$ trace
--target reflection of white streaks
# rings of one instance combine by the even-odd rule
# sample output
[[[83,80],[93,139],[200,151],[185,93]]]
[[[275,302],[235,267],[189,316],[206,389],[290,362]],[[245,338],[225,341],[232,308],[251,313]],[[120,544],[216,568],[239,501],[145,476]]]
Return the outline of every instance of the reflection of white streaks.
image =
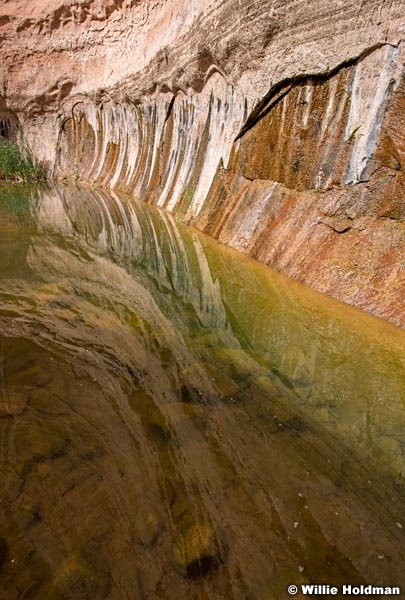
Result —
[[[53,190],[45,192],[40,207],[38,221],[41,231],[57,230],[65,236],[79,238],[83,235],[83,242],[104,255],[110,253],[115,261],[127,261],[129,266],[134,262],[143,264],[160,285],[172,290],[186,302],[192,305],[201,323],[207,327],[226,328],[227,320],[221,297],[219,282],[213,279],[203,247],[197,235],[190,231],[187,235],[180,231],[175,219],[168,212],[160,212],[158,216],[141,203],[129,203],[116,193],[106,194],[98,190],[82,189],[78,194],[63,186],[55,186]],[[99,229],[95,228],[94,223],[99,223]]]
[[[274,390],[274,378],[291,390],[291,399],[327,430],[338,434],[367,458],[376,451],[382,467],[397,477],[403,476],[404,412],[403,408],[404,382],[401,368],[403,333],[379,320],[287,281],[263,266],[236,253],[221,250],[220,245],[178,222],[168,213],[118,195],[61,186],[44,194],[41,204],[35,207],[39,235],[30,234],[28,253],[21,256],[41,282],[34,279],[35,289],[28,289],[33,280],[21,281],[7,281],[5,285],[13,311],[18,297],[19,325],[43,324],[48,336],[84,346],[101,324],[110,356],[119,354],[121,363],[129,362],[126,357],[144,350],[132,343],[124,348],[128,318],[136,333],[146,321],[145,333],[160,347],[170,348],[175,361],[183,366],[198,362],[200,352],[212,353],[221,369],[242,370],[244,383],[250,382],[261,388]],[[76,324],[77,310],[84,315],[86,325]],[[61,331],[54,315],[63,320]],[[203,341],[207,333],[211,343]],[[32,309],[33,298],[37,309]]]

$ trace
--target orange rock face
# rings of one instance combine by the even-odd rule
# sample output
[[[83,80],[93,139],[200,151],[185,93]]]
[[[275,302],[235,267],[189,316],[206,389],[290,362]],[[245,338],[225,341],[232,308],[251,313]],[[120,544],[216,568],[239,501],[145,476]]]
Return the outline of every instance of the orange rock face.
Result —
[[[54,177],[76,177],[130,193],[176,213],[179,217],[230,245],[315,288],[405,327],[404,313],[405,85],[403,77],[403,14],[400,2],[366,1],[361,8],[354,0],[326,3],[322,0],[293,2],[209,1],[60,0],[52,3],[10,0],[3,3],[0,25],[2,47],[0,120],[3,134],[13,137],[19,127],[37,157],[46,161]]]
[[[359,71],[368,68],[360,61],[350,68],[346,67],[332,77],[315,80],[305,79],[292,84],[268,109],[262,108],[263,117],[253,124],[234,146],[230,168],[219,172],[201,214],[195,223],[204,231],[240,250],[321,291],[365,309],[403,326],[405,278],[404,272],[405,242],[404,220],[405,216],[404,138],[404,81],[401,77],[390,95],[391,80],[375,87],[384,89],[383,104],[367,122],[361,110],[356,117],[359,123],[355,128],[351,114],[356,98],[353,93],[354,81]]]

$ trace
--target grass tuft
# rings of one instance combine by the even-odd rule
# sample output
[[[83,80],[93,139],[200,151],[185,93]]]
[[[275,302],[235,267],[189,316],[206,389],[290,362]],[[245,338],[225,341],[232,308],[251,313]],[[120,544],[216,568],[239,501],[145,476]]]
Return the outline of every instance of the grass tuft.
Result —
[[[14,142],[10,140],[0,138],[0,180],[19,182],[36,182],[44,180],[46,177],[45,172],[42,166],[34,160],[28,149],[23,150]]]

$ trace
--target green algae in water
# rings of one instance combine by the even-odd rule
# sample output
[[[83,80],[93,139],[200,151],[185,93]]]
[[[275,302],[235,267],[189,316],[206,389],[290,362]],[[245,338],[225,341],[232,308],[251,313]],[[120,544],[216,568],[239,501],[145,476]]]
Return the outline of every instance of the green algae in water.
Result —
[[[7,550],[0,571],[0,583],[9,598],[218,598],[285,598],[287,585],[312,582],[401,585],[403,581],[404,513],[403,471],[404,423],[403,332],[375,318],[306,289],[175,221],[170,215],[124,197],[88,190],[57,187],[43,192],[32,190],[18,200],[0,197],[1,256],[0,281],[0,434],[2,457],[0,536]]]

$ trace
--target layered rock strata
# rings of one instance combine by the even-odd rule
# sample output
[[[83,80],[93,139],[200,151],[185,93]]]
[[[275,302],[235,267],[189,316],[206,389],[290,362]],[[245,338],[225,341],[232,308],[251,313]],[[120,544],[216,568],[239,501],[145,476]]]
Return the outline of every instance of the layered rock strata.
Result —
[[[317,289],[404,326],[404,216],[405,104],[403,66],[403,20],[400,2],[335,2],[332,6],[318,0],[289,2],[232,0],[199,2],[61,1],[49,7],[40,3],[9,0],[0,19],[4,59],[1,76],[6,111],[12,111],[33,151],[48,164],[55,178],[74,177],[135,195],[175,213],[184,220],[224,242]]]

